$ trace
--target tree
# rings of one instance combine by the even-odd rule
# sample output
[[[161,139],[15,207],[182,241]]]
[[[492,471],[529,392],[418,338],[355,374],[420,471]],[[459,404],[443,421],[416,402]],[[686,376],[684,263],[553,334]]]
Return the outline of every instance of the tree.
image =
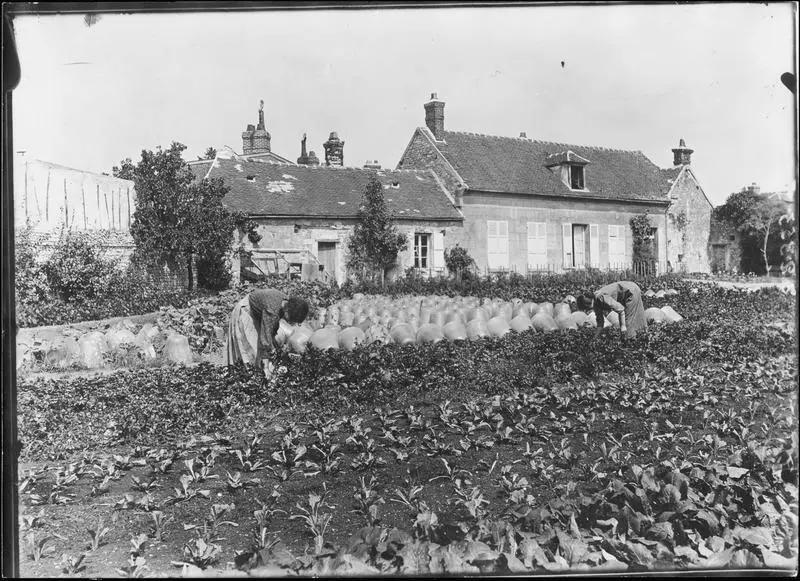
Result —
[[[714,210],[718,219],[729,221],[740,232],[753,240],[753,243],[757,245],[761,254],[766,274],[770,273],[769,249],[770,235],[779,231],[779,219],[785,212],[781,201],[745,188],[730,195],[724,204]]]
[[[230,274],[222,267],[233,243],[233,234],[236,227],[245,218],[240,214],[229,210],[221,203],[228,189],[219,178],[196,181],[193,173],[180,155],[187,147],[174,141],[168,149],[143,150],[138,164],[133,165],[129,159],[123,161],[120,168],[114,168],[115,175],[131,172],[136,190],[137,206],[131,227],[138,257],[146,262],[167,266],[174,271],[181,267],[186,268],[189,289],[194,288],[194,262],[201,273],[197,281],[210,288],[226,287]]]
[[[115,165],[112,169],[113,176],[121,179],[132,180],[134,179],[134,175],[135,165],[130,158],[125,158],[127,159],[122,160],[119,167]]]
[[[454,274],[457,282],[461,281],[463,276],[469,277],[471,273],[471,269],[476,266],[474,259],[469,254],[467,250],[456,244],[455,247],[444,249],[444,261],[449,271]]]
[[[781,267],[782,273],[786,276],[793,276],[796,272],[797,268],[797,231],[795,218],[785,214],[779,218],[780,234],[780,239],[784,242],[781,246]]]
[[[406,236],[398,231],[393,222],[393,215],[386,205],[381,182],[376,177],[371,176],[365,188],[355,227],[347,242],[348,254],[347,264],[349,268],[364,275],[367,271],[371,277],[378,273],[383,281],[387,270],[395,265],[399,253],[407,248],[408,242]]]
[[[208,147],[202,157],[198,156],[198,160],[211,160],[215,159],[217,154],[217,150],[216,149],[212,147]]]

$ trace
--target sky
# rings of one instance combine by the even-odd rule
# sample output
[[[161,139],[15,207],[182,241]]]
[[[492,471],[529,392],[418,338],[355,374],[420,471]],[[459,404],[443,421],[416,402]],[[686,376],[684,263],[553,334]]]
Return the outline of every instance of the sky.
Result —
[[[299,156],[302,133],[308,134],[308,147],[324,160],[323,143],[334,130],[344,142],[344,165],[360,167],[370,160],[395,168],[416,127],[424,125],[424,104],[434,91],[445,104],[445,129],[514,137],[524,131],[531,139],[641,151],[659,167],[672,167],[672,150],[682,137],[693,150],[692,167],[712,204],[721,204],[730,193],[756,181],[765,192],[795,187],[795,97],[779,80],[783,72],[795,72],[797,18],[794,3],[731,4],[466,7],[419,9],[305,10],[162,14],[103,14],[95,25],[87,26],[82,15],[19,16],[13,21],[23,77],[13,95],[14,150],[33,158],[95,172],[108,172],[124,158],[139,159],[141,151],[178,141],[186,145],[185,159],[197,159],[208,147],[242,149],[241,132],[256,121],[261,98],[274,152],[293,161]]]

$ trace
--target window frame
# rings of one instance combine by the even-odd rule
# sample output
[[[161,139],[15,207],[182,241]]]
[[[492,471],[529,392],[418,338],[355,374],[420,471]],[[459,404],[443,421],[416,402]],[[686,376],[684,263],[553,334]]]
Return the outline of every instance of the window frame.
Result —
[[[421,269],[429,269],[431,260],[431,234],[426,232],[414,232],[414,268]],[[425,248],[425,254],[423,258],[422,254],[422,249]]]
[[[569,185],[570,189],[575,190],[586,190],[585,169],[583,165],[575,164],[570,164],[568,173],[569,181]],[[580,187],[575,187],[576,182],[574,172],[579,172],[579,177]]]

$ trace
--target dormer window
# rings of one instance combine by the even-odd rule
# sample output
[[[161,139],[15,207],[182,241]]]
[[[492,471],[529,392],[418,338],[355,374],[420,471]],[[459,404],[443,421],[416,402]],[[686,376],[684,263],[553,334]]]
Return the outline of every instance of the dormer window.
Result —
[[[571,165],[569,168],[570,184],[570,188],[574,190],[580,190],[584,189],[584,166],[580,165]]]
[[[570,150],[548,155],[544,165],[560,178],[563,183],[572,190],[586,190],[585,171],[585,167],[590,161],[576,154]]]

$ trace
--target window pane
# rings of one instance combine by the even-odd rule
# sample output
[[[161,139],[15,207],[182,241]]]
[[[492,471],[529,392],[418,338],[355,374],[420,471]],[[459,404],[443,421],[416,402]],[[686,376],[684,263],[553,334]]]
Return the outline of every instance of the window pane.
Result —
[[[579,166],[570,166],[571,184],[571,189],[583,189],[583,167]]]

